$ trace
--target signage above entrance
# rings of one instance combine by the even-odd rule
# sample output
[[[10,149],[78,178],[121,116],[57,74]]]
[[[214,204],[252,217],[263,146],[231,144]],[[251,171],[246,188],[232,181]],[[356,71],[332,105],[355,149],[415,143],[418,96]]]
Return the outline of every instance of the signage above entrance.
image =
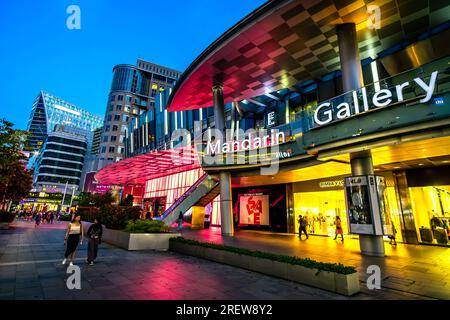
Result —
[[[412,82],[407,81],[387,89],[378,89],[373,92],[373,96],[369,96],[367,88],[363,87],[359,89],[335,98],[321,104],[317,107],[314,113],[314,121],[315,127],[318,127],[349,118],[368,111],[379,108],[386,107],[392,104],[404,101],[404,94],[407,90],[414,86],[414,92],[417,92],[417,96],[425,95],[419,103],[426,103],[431,99],[435,88],[438,71],[434,71],[429,78],[428,83],[419,77],[414,78]]]
[[[219,139],[213,141],[208,141],[206,149],[206,153],[209,155],[213,154],[222,153],[237,152],[265,148],[275,145],[281,144],[286,142],[285,132],[277,132],[269,135],[260,136],[255,134],[249,133],[247,138],[242,140],[237,140],[229,142],[223,142]]]

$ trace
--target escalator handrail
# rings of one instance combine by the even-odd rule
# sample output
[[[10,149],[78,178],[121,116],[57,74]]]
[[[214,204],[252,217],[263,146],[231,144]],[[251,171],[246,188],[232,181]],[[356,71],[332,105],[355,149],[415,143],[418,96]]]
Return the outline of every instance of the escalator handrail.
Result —
[[[206,173],[200,177],[191,187],[189,187],[187,191],[179,198],[164,212],[162,216],[162,220],[163,220],[180,204],[200,185],[207,177],[209,175]]]

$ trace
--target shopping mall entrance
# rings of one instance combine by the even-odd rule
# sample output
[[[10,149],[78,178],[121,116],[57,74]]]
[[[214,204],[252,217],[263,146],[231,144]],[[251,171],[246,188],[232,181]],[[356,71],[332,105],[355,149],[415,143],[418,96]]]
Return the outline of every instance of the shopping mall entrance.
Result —
[[[325,164],[280,173],[274,176],[238,176],[233,178],[233,200],[235,225],[242,229],[264,230],[297,234],[299,229],[299,216],[307,217],[307,233],[319,236],[334,236],[336,231],[336,218],[340,217],[344,235],[348,237],[359,237],[349,233],[347,212],[343,179],[350,174],[331,175],[330,172],[343,173],[349,165],[342,163],[330,162]],[[415,168],[406,163],[391,170],[382,171],[376,168],[375,175],[384,177],[385,183],[383,202],[389,215],[390,224],[395,231],[395,240],[400,243],[420,244],[450,246],[450,166],[424,166],[427,161],[423,159],[423,164]],[[253,224],[252,207],[263,216]],[[303,178],[308,178],[321,175],[326,176],[322,178],[297,181]],[[275,185],[266,183],[276,180],[284,183]],[[255,184],[249,188],[241,186]],[[264,215],[267,209],[267,221]]]
[[[299,216],[306,217],[308,224],[307,231],[311,234],[323,236],[335,236],[337,216],[341,219],[341,224],[344,235],[349,236],[349,232],[344,189],[344,180],[345,176],[338,176],[329,178],[293,183],[294,215],[294,227],[295,233],[298,233],[299,227]],[[392,172],[378,173],[386,179],[387,185],[384,202],[388,208],[392,222],[396,230],[401,230],[401,225]],[[397,241],[402,242],[401,232],[397,232],[396,237]]]

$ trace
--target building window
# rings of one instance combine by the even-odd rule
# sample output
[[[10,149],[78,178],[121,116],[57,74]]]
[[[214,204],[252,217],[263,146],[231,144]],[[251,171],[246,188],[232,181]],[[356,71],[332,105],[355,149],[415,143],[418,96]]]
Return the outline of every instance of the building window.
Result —
[[[116,114],[114,117],[114,121],[120,121],[120,115]]]
[[[126,97],[126,101],[128,102],[132,102],[132,97],[127,95]]]
[[[113,158],[107,158],[108,161],[113,161]]]
[[[125,139],[124,135],[120,135],[119,140],[120,143],[124,143],[124,137]]]
[[[112,130],[113,131],[118,131],[118,126],[117,125],[113,125]]]
[[[122,109],[122,105],[117,105],[116,109],[117,111],[121,111]]]
[[[106,153],[106,146],[103,146],[101,150],[101,153]]]
[[[103,142],[108,142],[108,136],[104,136],[103,138]]]
[[[115,151],[115,147],[114,146],[110,146],[109,149],[109,153],[114,153]]]
[[[123,101],[123,95],[118,95],[118,101]]]
[[[130,112],[130,106],[129,105],[125,105],[124,111],[126,112]]]
[[[115,101],[115,95],[111,95],[110,100],[111,101]]]
[[[109,108],[109,111],[113,111],[114,107],[114,104],[111,104]]]
[[[107,115],[107,120],[105,121],[110,122],[112,118],[112,116],[111,115]]]
[[[125,132],[127,130],[127,126],[126,125],[122,125],[121,130],[121,132]]]
[[[118,153],[121,154],[123,153],[123,148],[122,147],[118,147]]]
[[[111,136],[111,142],[116,142],[117,138],[117,136]]]
[[[105,132],[109,132],[110,130],[110,126],[108,125],[106,126],[105,127]]]
[[[132,114],[133,113],[134,114],[138,114],[138,112],[137,108],[133,108]]]
[[[122,116],[122,121],[124,122],[128,122],[129,118],[129,116],[125,115]]]

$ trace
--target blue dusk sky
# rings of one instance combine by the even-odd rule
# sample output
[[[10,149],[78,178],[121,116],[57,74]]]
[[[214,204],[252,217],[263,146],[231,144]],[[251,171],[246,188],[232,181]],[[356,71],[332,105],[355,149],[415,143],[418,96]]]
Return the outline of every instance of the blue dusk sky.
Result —
[[[182,71],[209,45],[224,32],[245,16],[263,4],[266,0],[180,0],[166,1],[144,0],[44,0],[37,1],[16,0],[14,1],[2,1],[0,5],[0,30],[1,38],[0,61],[0,91],[1,95],[0,116],[14,123],[16,128],[25,129],[34,99],[40,90],[44,90],[80,107],[103,117],[111,83],[113,66],[121,63],[134,64],[140,58]],[[81,12],[81,30],[69,30],[66,25],[66,21],[69,16],[65,10],[71,5],[79,5]]]

